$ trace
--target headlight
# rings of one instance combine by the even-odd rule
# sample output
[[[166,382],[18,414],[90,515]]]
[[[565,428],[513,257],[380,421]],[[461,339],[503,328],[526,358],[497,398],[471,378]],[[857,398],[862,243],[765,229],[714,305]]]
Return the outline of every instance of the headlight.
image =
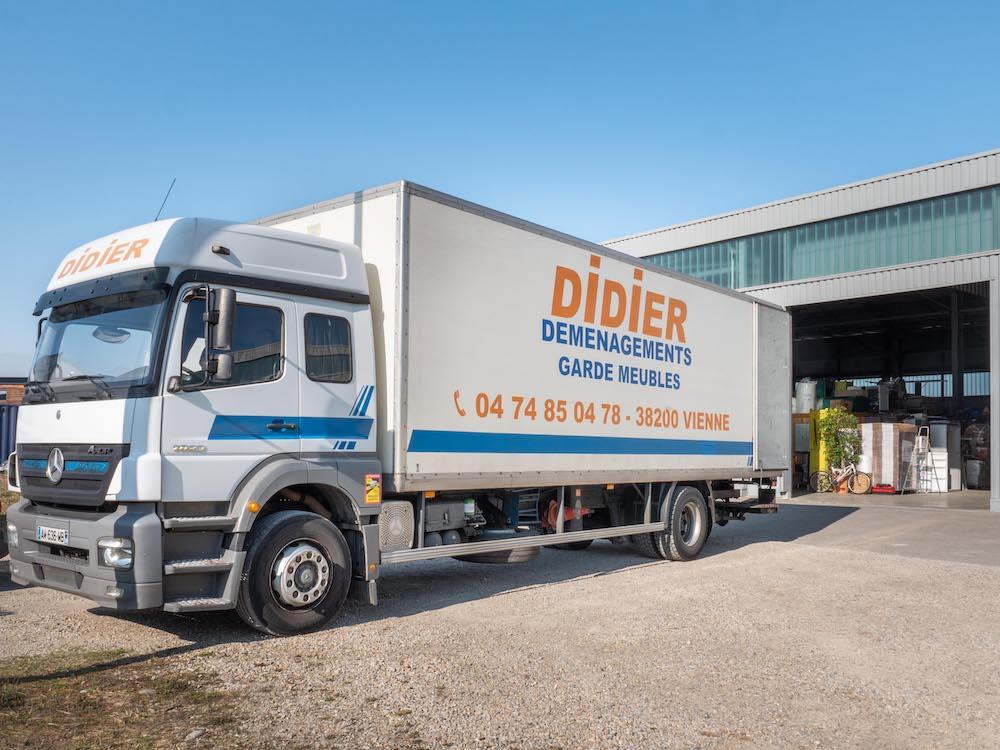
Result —
[[[127,569],[132,567],[133,559],[133,543],[131,539],[125,538],[106,538],[98,540],[99,565],[120,569]]]
[[[6,528],[7,540],[10,548],[15,549],[19,547],[18,533],[16,524],[8,522]]]

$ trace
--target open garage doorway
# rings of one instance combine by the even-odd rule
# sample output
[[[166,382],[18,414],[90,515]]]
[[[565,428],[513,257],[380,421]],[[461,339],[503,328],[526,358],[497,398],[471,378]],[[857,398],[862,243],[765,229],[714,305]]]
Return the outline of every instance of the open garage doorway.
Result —
[[[977,283],[882,295],[790,306],[793,325],[792,363],[795,383],[808,379],[816,383],[812,409],[837,408],[856,413],[864,438],[863,468],[873,473],[877,488],[887,495],[905,491],[910,503],[948,507],[988,508],[990,483],[990,283]],[[797,400],[793,426],[795,450],[793,492],[807,492],[808,474],[818,468],[814,415],[810,434],[810,415]]]

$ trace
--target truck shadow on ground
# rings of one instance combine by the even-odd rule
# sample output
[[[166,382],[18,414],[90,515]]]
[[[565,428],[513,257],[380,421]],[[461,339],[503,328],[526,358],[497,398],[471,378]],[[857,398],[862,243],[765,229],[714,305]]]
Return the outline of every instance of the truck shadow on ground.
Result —
[[[646,567],[683,564],[645,558],[631,545],[598,541],[585,551],[542,550],[538,558],[528,562],[509,565],[488,565],[446,559],[386,567],[379,581],[380,604],[376,608],[349,600],[339,618],[329,628],[357,625],[380,619],[408,616],[511,593],[589,577],[601,577]],[[749,545],[771,542],[792,542],[822,531],[858,510],[851,507],[813,506],[786,504],[777,516],[751,516],[744,522],[734,521],[714,528],[701,558],[707,558],[729,553]],[[95,615],[127,620],[173,634],[189,643],[167,651],[172,654],[200,649],[223,643],[250,642],[267,638],[247,628],[233,612],[209,613],[180,616],[156,612],[125,614],[96,608],[89,611]],[[158,658],[162,653],[156,652],[140,658]]]

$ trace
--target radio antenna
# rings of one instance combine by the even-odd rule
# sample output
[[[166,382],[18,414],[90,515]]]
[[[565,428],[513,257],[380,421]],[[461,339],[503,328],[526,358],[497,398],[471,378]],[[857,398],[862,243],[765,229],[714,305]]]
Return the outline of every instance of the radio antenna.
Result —
[[[163,209],[168,199],[174,185],[176,181],[176,176],[172,181],[155,216],[154,221],[158,220]]]

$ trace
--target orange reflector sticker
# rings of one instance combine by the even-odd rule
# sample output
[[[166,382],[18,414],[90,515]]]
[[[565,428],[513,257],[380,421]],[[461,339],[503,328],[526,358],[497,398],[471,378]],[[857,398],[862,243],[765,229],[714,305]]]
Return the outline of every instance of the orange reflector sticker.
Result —
[[[260,504],[254,501],[248,502],[248,510],[252,513],[257,513],[260,509]]]
[[[378,504],[381,502],[381,478],[380,474],[365,474],[365,505]]]

